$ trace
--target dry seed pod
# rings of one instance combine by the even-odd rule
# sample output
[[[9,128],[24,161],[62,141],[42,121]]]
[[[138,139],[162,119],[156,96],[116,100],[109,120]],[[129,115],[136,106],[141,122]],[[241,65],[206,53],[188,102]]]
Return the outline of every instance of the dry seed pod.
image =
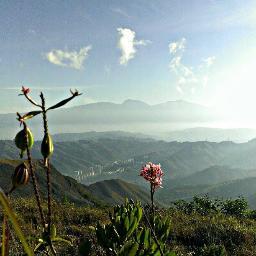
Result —
[[[19,165],[15,168],[14,174],[12,176],[12,184],[13,186],[12,191],[19,186],[28,184],[29,178],[29,172],[25,163],[23,163]]]
[[[26,133],[27,131],[28,139],[28,147],[31,148],[32,148],[33,144],[34,144],[34,140],[33,135],[29,128],[25,128],[18,132],[15,138],[15,143],[17,147],[21,150],[20,157],[21,159],[23,156],[24,151],[26,151]]]

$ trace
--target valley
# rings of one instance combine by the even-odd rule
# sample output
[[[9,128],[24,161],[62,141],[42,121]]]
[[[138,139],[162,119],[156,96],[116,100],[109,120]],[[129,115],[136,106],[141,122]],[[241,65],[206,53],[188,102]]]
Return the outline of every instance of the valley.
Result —
[[[157,196],[162,199],[164,204],[169,205],[172,201],[180,199],[190,200],[196,195],[202,195],[207,194],[212,197],[235,198],[239,196],[244,196],[248,199],[251,206],[256,207],[256,201],[254,197],[256,189],[254,182],[256,178],[256,158],[253,156],[256,151],[256,141],[252,140],[246,143],[236,143],[228,141],[219,143],[203,141],[193,142],[169,142],[151,139],[140,138],[133,136],[120,137],[120,133],[112,138],[99,137],[96,132],[93,139],[87,140],[78,140],[74,139],[70,136],[66,135],[67,141],[62,140],[55,142],[55,153],[52,159],[52,163],[61,174],[72,177],[77,182],[94,188],[94,192],[99,198],[99,200],[105,200],[104,193],[96,193],[96,186],[104,187],[107,182],[110,191],[115,190],[114,180],[119,180],[124,183],[134,184],[134,190],[140,190],[145,191],[148,184],[142,182],[138,176],[141,166],[145,163],[150,161],[158,163],[161,163],[164,174],[163,188],[158,191]],[[18,153],[13,141],[0,141],[1,148],[0,153],[0,159],[13,159],[17,158]],[[32,152],[33,158],[40,159],[39,147],[40,143],[36,142]],[[117,186],[121,195],[125,191],[128,196],[129,186],[125,189],[121,186]],[[112,203],[117,202],[113,198]],[[109,198],[108,202],[112,202]]]

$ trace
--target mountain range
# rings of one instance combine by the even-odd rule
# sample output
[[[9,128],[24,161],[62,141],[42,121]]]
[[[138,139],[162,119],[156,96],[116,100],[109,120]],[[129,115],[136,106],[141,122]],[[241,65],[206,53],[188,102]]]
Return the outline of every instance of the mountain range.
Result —
[[[195,195],[202,195],[206,193],[212,196],[235,197],[241,195],[246,196],[255,207],[256,201],[254,197],[256,189],[252,183],[256,178],[256,139],[245,143],[235,143],[230,141],[216,142],[201,141],[195,142],[169,142],[150,139],[118,136],[109,138],[95,136],[89,140],[73,140],[54,142],[55,150],[51,162],[62,175],[71,176],[74,184],[82,183],[84,192],[92,194],[106,202],[114,201],[119,203],[123,194],[137,196],[141,195],[141,200],[145,201],[145,188],[148,189],[148,183],[144,182],[142,178],[138,176],[141,166],[149,161],[160,163],[165,173],[163,187],[157,194],[166,204],[178,199],[190,199]],[[19,153],[13,141],[3,139],[0,143],[0,159],[4,161],[17,161]],[[33,159],[41,159],[40,150],[40,142],[36,141],[32,151]],[[0,180],[6,180],[3,178],[8,174],[4,173]]]
[[[84,175],[91,173],[91,176],[99,177],[103,175],[118,178],[117,175],[124,176],[132,181],[137,177],[137,173],[143,163],[150,161],[162,164],[163,169],[166,170],[166,179],[180,178],[198,172],[215,165],[225,165],[232,168],[249,169],[256,169],[256,160],[255,156],[256,148],[256,140],[252,140],[246,143],[236,143],[228,141],[219,143],[203,141],[195,142],[171,142],[133,138],[119,138],[113,139],[101,138],[96,140],[63,141],[54,143],[55,149],[52,160],[57,169],[66,175],[75,176],[76,172],[83,172]],[[7,140],[0,142],[0,158],[17,159],[19,153],[13,141]],[[35,159],[41,158],[40,149],[40,142],[36,142],[32,150],[32,154]]]
[[[171,101],[160,104],[152,105],[147,104],[141,101],[131,100],[127,100],[120,104],[108,102],[101,102],[78,106],[74,107],[57,109],[48,113],[48,117],[50,125],[50,131],[52,134],[61,133],[78,133],[92,131],[120,131],[153,134],[157,135],[162,132],[168,132],[180,128],[194,127],[201,123],[208,123],[216,120],[217,116],[214,110],[197,104],[184,101]],[[12,139],[20,127],[16,119],[16,114],[12,113],[10,114],[0,114],[0,139]],[[29,120],[28,123],[36,138],[40,139],[42,130],[40,116],[35,116],[33,120]]]
[[[183,142],[188,141],[192,142],[201,141],[209,141],[213,142],[230,141],[237,142],[239,143],[246,142],[256,137],[256,129],[242,128],[235,128],[231,129],[203,127],[193,127],[195,128],[191,128],[173,131],[162,134],[162,138],[168,141],[178,141]]]
[[[120,104],[108,102],[102,102],[94,103],[67,108],[56,109],[48,113],[50,131],[57,141],[78,140],[84,139],[129,137],[151,139],[162,139],[168,141],[191,141],[191,142],[204,140],[218,142],[225,140],[230,140],[236,142],[245,142],[256,137],[256,129],[242,128],[231,129],[211,128],[212,127],[221,126],[222,121],[229,119],[214,109],[197,104],[181,100],[164,102],[160,104],[150,105],[144,102],[136,100],[127,100]],[[9,114],[0,114],[0,139],[12,139],[20,128],[14,112]],[[40,116],[37,116],[27,122],[37,140],[42,139],[42,130]]]

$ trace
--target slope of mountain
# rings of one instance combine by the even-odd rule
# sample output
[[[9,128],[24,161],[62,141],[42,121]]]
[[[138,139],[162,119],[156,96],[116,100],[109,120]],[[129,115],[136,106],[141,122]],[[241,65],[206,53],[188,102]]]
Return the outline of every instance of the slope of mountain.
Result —
[[[143,134],[141,133],[135,133],[120,131],[111,131],[101,132],[89,131],[91,132],[77,133],[63,133],[55,134],[52,136],[54,141],[59,142],[69,141],[88,140],[108,139],[127,139],[127,140],[136,138],[137,139],[145,140],[145,141],[154,139],[151,137],[153,136]]]
[[[104,167],[104,165],[110,164],[119,160],[126,160],[138,156],[151,153],[153,151],[166,151],[168,147],[168,143],[162,142],[148,141],[133,139],[104,139],[88,141],[86,140],[70,142],[58,142],[54,143],[55,149],[52,160],[57,169],[61,170],[61,172],[73,176],[75,171],[79,171],[97,165]],[[0,141],[0,158],[17,159],[19,154],[19,152],[13,141]],[[40,143],[36,142],[32,150],[32,154],[35,159],[38,159],[42,158],[40,151]],[[173,143],[174,148],[177,143]]]
[[[98,196],[107,202],[113,202],[112,196],[116,202],[122,200],[123,196],[138,196],[145,202],[147,193],[143,192],[142,185],[147,185],[138,175],[141,165],[149,161],[162,164],[162,168],[165,172],[163,188],[157,194],[161,200],[167,203],[177,199],[189,199],[196,195],[202,195],[206,193],[212,196],[234,197],[240,195],[245,195],[252,203],[256,189],[253,183],[256,178],[256,160],[254,156],[256,151],[256,140],[239,144],[231,142],[214,143],[210,142],[187,142],[183,143],[158,141],[148,141],[137,139],[106,139],[88,140],[62,142],[56,142],[52,163],[63,173],[67,173],[74,176],[81,182],[87,184],[88,179],[91,179],[89,183],[101,181],[88,187],[81,185],[71,178],[63,176],[53,168],[54,183],[53,187],[55,196],[61,200],[65,197],[72,201],[88,203],[95,201],[90,199],[92,194]],[[0,165],[0,185],[7,189],[14,166],[17,164],[17,160],[1,160]],[[19,153],[12,141],[0,141],[0,158],[11,159],[17,159]],[[35,159],[41,159],[40,150],[40,143],[36,142],[31,153]],[[44,171],[41,165],[36,162],[38,169],[37,173],[41,182],[45,182]],[[21,194],[30,195],[32,187],[21,189]],[[134,185],[124,183],[119,179],[134,183]]]
[[[66,201],[73,202],[79,205],[87,204],[92,205],[98,205],[122,203],[126,197],[135,200],[137,199],[144,203],[149,202],[149,193],[137,185],[120,180],[111,180],[98,182],[89,186],[88,187],[79,183],[71,177],[64,176],[57,171],[54,166],[51,166],[52,193],[55,200],[60,201]],[[16,166],[22,162],[18,160],[6,160],[2,159],[0,162],[0,186],[5,191],[9,191],[11,187],[11,177]],[[35,161],[34,164],[40,190],[43,198],[47,198],[46,175],[46,171],[43,166],[39,161]],[[29,197],[33,195],[33,187],[31,181],[25,186],[18,187],[11,195],[15,197]]]
[[[89,174],[96,175],[95,168],[98,174],[114,172],[117,170],[115,163],[119,163],[118,168],[125,167],[125,170],[132,170],[131,174],[134,179],[142,164],[149,161],[161,163],[167,178],[183,177],[205,169],[214,165],[225,165],[236,168],[254,169],[256,166],[256,160],[253,156],[256,151],[256,143],[251,142],[242,144],[237,144],[230,142],[215,143],[207,142],[196,142],[192,143],[188,142],[183,143],[158,141],[148,141],[132,138],[126,139],[109,139],[87,140],[63,142],[54,142],[55,150],[53,155],[52,162],[63,174],[74,176],[76,172],[85,172],[82,174]],[[13,141],[0,141],[0,158],[18,159],[19,153]],[[40,149],[40,143],[36,142],[31,153],[36,160],[41,158]]]
[[[229,181],[241,179],[251,177],[256,177],[256,169],[250,170],[235,168],[231,168],[227,166],[222,166],[216,165],[208,168],[204,170],[185,177],[186,178],[182,178],[171,181],[171,185],[174,187],[186,186],[205,185],[212,185],[221,183]]]
[[[236,198],[242,196],[246,198],[249,202],[252,208],[256,208],[256,177],[248,177],[250,178],[239,179],[228,181],[213,185],[212,184],[208,185],[186,185],[174,187],[166,186],[162,189],[156,195],[158,199],[163,201],[165,204],[169,204],[174,201],[179,199],[190,200],[195,196],[202,196],[206,194],[210,197],[215,198],[225,199],[232,198]]]
[[[256,177],[250,177],[248,178],[230,181],[226,182],[222,184],[219,184],[210,188],[208,194],[213,197],[236,198],[235,197],[243,196],[247,198],[248,198],[254,195],[256,196]]]
[[[91,194],[89,190],[84,185],[80,184],[76,181],[70,177],[64,176],[57,171],[53,166],[51,166],[52,180],[52,192],[53,196],[56,200],[61,201],[65,200],[79,204],[84,204],[97,205],[101,203],[95,196]],[[16,160],[0,160],[0,185],[5,191],[9,191],[11,187],[11,177],[13,173],[15,168],[20,162]],[[46,198],[47,193],[46,182],[46,172],[42,164],[41,165],[37,160],[34,164],[37,178],[39,183],[40,191],[42,192],[42,196]],[[25,186],[19,187],[12,193],[12,196],[29,196],[33,195],[33,187],[31,183]]]
[[[124,198],[131,198],[135,200],[137,199],[144,203],[149,203],[150,201],[149,192],[137,185],[130,183],[128,183],[122,180],[118,179],[114,179],[112,180],[107,180],[99,182],[97,182],[88,186],[89,191],[94,195],[101,199],[103,201],[112,204],[119,204],[124,202]]]
[[[255,155],[256,149],[256,145],[255,141],[239,144],[231,142],[226,142],[216,143],[203,141],[199,142],[186,142],[182,143],[176,142],[169,142],[131,138],[123,138],[111,139],[101,138],[93,140],[85,140],[61,142],[54,142],[55,150],[51,161],[62,174],[69,175],[76,178],[82,183],[87,184],[105,179],[123,179],[135,183],[139,183],[138,178],[138,173],[142,165],[147,162],[161,163],[162,168],[165,172],[165,180],[172,179],[182,178],[204,170],[213,166],[227,166],[226,172],[230,169],[235,169],[241,174],[235,174],[231,170],[226,174],[220,170],[216,169],[220,178],[219,180],[225,181],[228,176],[232,179],[232,174],[237,175],[237,178],[245,178],[245,176],[238,177],[244,172],[248,178],[250,174],[247,170],[256,170],[256,160]],[[13,159],[17,159],[19,153],[13,141],[0,141],[0,158]],[[40,142],[36,142],[32,151],[32,155],[34,159],[41,159],[40,148]],[[212,178],[211,173],[214,174],[214,169],[206,175]],[[196,178],[193,180],[201,180]]]

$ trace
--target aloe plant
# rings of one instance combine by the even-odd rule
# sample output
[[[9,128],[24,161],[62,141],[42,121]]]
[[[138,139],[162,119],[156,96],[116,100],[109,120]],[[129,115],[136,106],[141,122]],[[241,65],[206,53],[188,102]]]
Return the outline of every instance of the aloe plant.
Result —
[[[140,203],[126,200],[125,204],[119,206],[115,206],[112,213],[110,215],[110,224],[104,225],[97,224],[96,229],[97,242],[102,246],[108,255],[117,255],[122,256],[126,255],[133,256],[151,256],[155,255],[174,256],[174,253],[169,251],[166,245],[166,240],[168,239],[170,230],[170,223],[168,219],[163,219],[159,216],[155,217],[155,231],[145,226],[142,222],[144,211]],[[89,251],[83,255],[89,255]],[[158,235],[159,239],[155,239]]]

